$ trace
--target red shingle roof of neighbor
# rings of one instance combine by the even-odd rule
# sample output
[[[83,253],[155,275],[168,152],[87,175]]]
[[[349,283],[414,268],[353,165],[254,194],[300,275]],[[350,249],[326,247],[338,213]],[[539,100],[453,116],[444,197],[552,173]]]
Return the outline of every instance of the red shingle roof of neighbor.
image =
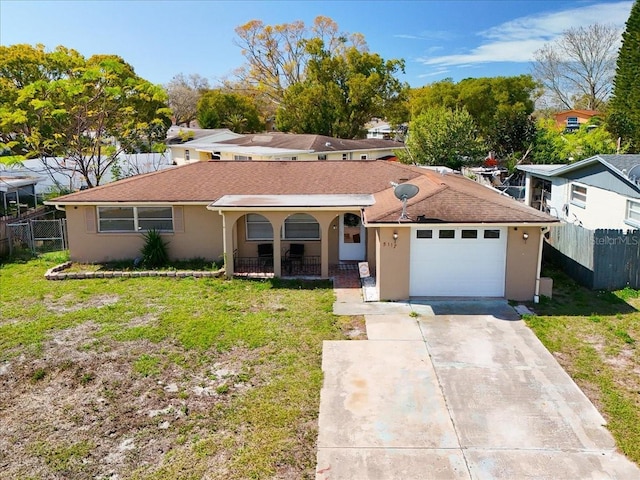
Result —
[[[228,140],[218,143],[242,146],[267,147],[297,150],[308,150],[316,152],[351,151],[356,150],[385,149],[402,149],[406,146],[402,143],[390,140],[374,139],[341,139],[327,136],[311,134],[293,134],[274,132],[275,133],[251,134],[235,139]]]
[[[85,203],[148,203],[211,203],[227,195],[375,194],[376,204],[364,210],[367,222],[397,222],[402,209],[402,203],[394,197],[391,182],[402,183],[407,181],[420,187],[419,194],[408,202],[408,214],[414,222],[421,214],[432,221],[445,222],[517,222],[552,223],[555,219],[456,174],[441,175],[434,171],[393,162],[379,161],[309,161],[305,162],[287,161],[214,161],[195,163],[138,176],[57,198],[49,203],[63,205]]]

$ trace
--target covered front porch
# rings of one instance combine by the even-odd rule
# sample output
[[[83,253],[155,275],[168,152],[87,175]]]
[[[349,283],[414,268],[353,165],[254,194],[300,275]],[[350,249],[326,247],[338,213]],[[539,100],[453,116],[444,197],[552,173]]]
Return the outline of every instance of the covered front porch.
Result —
[[[343,262],[375,261],[375,244],[368,241],[365,229],[361,219],[362,208],[372,202],[370,195],[287,195],[237,196],[227,195],[207,207],[211,210],[216,210],[223,218],[223,230],[225,269],[228,276],[318,277],[329,278],[333,268]]]

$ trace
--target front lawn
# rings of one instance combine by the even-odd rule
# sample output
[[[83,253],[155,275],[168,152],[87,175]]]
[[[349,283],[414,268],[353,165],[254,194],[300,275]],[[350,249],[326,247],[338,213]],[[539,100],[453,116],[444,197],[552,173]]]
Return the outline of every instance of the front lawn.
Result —
[[[314,478],[319,393],[322,381],[321,364],[322,340],[343,339],[355,320],[332,315],[333,292],[330,283],[316,283],[156,277],[45,281],[43,273],[66,258],[56,252],[23,262],[3,264],[0,272],[0,478],[103,478],[163,479]]]
[[[640,297],[638,291],[627,289],[616,292],[593,292],[578,285],[559,271],[551,268],[545,273],[554,278],[554,299],[544,299],[540,304],[532,306],[537,315],[525,318],[526,322],[604,416],[619,447],[630,459],[640,464],[640,314]]]

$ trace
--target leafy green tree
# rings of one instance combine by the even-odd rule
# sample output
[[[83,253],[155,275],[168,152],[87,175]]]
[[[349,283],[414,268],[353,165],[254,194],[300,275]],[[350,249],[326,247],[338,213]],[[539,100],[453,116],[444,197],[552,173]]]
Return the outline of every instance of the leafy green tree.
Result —
[[[527,151],[535,136],[535,123],[531,117],[534,107],[534,102],[539,86],[529,74],[511,77],[467,78],[456,84],[450,78],[411,91],[409,102],[411,113],[413,117],[432,107],[441,106],[451,109],[465,108],[475,121],[479,134],[484,140],[488,149],[495,151],[499,157],[506,157]]]
[[[0,48],[0,82],[2,93],[0,100],[0,131],[2,135],[1,147],[22,158],[40,158],[45,168],[50,172],[62,173],[70,178],[80,175],[88,187],[98,186],[120,152],[142,150],[148,151],[157,150],[164,140],[170,123],[170,111],[166,106],[167,97],[163,89],[138,77],[131,66],[116,55],[97,55],[85,60],[77,51],[59,47],[47,53],[42,46],[16,45]]]
[[[306,46],[307,42],[314,39],[320,41],[331,55],[339,54],[351,46],[366,52],[367,46],[361,34],[349,34],[340,32],[337,23],[328,17],[319,16],[314,19],[313,25],[309,26],[300,21],[275,25],[265,25],[261,20],[253,20],[235,28],[237,37],[235,42],[241,49],[247,63],[235,72],[240,88],[261,93],[277,106],[281,103],[287,88],[303,81],[305,69],[310,56]]]
[[[212,90],[207,92],[203,95],[198,103],[197,117],[199,125],[203,128],[229,128],[237,133],[256,132],[263,129],[263,125],[260,119],[258,110],[255,103],[251,97],[242,94],[226,92],[219,90]]]
[[[553,164],[562,163],[572,163],[595,155],[617,153],[617,143],[613,136],[604,128],[591,124],[582,125],[577,131],[568,133],[557,127],[553,120],[539,120],[535,146],[531,157],[533,163]],[[621,152],[625,152],[625,146],[621,146]]]
[[[336,54],[327,49],[321,40],[315,39],[307,42],[307,50],[310,56],[304,74],[304,80],[290,86],[286,91],[282,102],[276,114],[276,125],[280,130],[298,133],[312,133],[345,138],[355,138],[362,136],[364,125],[374,117],[384,117],[387,110],[397,112],[402,101],[405,87],[394,75],[399,71],[403,71],[405,63],[401,60],[385,60],[378,55],[362,51],[355,47],[346,48],[343,52]]]
[[[469,113],[464,109],[452,110],[442,106],[435,106],[426,110],[412,120],[409,126],[409,134],[405,144],[407,152],[399,152],[400,160],[406,163],[411,163],[429,165],[442,165],[458,170],[465,162],[475,160],[484,153],[486,147],[479,138],[475,122]]]
[[[610,104],[608,127],[615,135],[625,141],[630,142],[629,151],[636,153],[640,152],[640,84],[638,80],[640,76],[640,2],[636,1],[632,7],[630,16],[627,22],[617,62],[613,94]]]

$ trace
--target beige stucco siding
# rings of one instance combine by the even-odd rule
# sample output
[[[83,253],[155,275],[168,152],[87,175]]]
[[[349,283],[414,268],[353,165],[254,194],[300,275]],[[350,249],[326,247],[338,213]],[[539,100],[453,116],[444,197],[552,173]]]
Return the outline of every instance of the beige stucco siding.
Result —
[[[520,301],[532,301],[534,296],[539,252],[539,244],[541,232],[540,227],[509,227],[508,232],[506,262],[505,289],[505,296],[507,299]],[[524,233],[528,233],[528,237],[526,241],[522,238]]]
[[[97,227],[96,206],[72,206],[68,205],[66,210],[69,246],[72,261],[94,263],[137,258],[145,241],[141,233],[99,233]],[[175,232],[162,235],[169,242],[168,251],[172,259],[204,258],[208,260],[218,260],[222,255],[222,221],[220,216],[206,209],[205,205],[183,206],[174,207],[174,224]],[[181,210],[176,214],[177,209]]]
[[[376,284],[378,289],[380,300],[400,300],[409,298],[410,260],[410,228],[378,228],[375,235],[376,247]],[[398,240],[393,240],[393,231],[398,231]]]

